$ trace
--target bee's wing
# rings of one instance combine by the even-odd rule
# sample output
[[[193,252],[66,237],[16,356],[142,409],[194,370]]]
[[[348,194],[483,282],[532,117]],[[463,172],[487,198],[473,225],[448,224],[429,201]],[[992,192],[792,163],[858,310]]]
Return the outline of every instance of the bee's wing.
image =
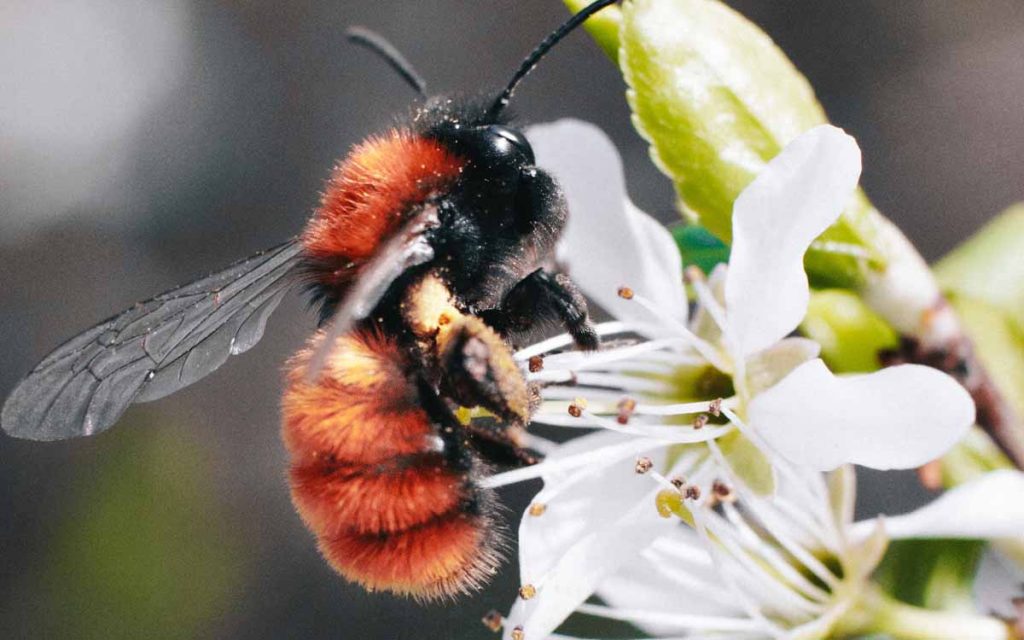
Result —
[[[395,281],[410,268],[427,263],[436,256],[426,232],[439,226],[437,206],[427,205],[420,210],[405,224],[401,230],[376,252],[375,257],[362,268],[358,279],[347,292],[332,317],[324,339],[307,366],[307,378],[310,382],[317,377],[337,337],[348,331],[357,323],[367,317]]]
[[[114,424],[130,404],[157,399],[196,382],[222,365],[228,357],[248,350],[261,339],[268,316],[274,310],[294,280],[291,276],[303,251],[299,240],[293,240],[238,262],[224,270],[142,302],[78,335],[49,354],[14,390],[3,407],[0,424],[9,435],[35,440],[55,440],[99,433]]]

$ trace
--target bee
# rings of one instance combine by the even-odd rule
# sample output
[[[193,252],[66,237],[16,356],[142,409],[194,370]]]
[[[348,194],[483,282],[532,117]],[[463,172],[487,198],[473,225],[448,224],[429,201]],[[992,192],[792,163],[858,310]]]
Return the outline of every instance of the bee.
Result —
[[[93,435],[111,427],[132,404],[159,399],[194,383],[261,340],[268,317],[293,285],[304,284],[319,309],[319,330],[288,363],[282,405],[282,437],[289,456],[292,501],[328,563],[343,576],[366,587],[431,601],[477,590],[498,570],[503,543],[492,491],[477,482],[491,468],[533,464],[540,456],[524,444],[535,394],[512,355],[512,339],[542,322],[560,322],[580,350],[600,346],[583,298],[568,277],[554,269],[554,247],[567,218],[566,201],[552,177],[537,166],[529,143],[505,113],[516,86],[556,43],[613,0],[597,0],[552,32],[526,59],[496,98],[488,100],[427,99],[424,81],[391,45],[369,30],[350,30],[350,38],[377,53],[424,98],[402,123],[355,146],[333,171],[317,209],[299,236],[196,281],[137,304],[81,333],[50,353],[13,390],[0,415],[3,430],[15,437],[46,441]],[[459,421],[458,408],[483,408],[494,420]]]

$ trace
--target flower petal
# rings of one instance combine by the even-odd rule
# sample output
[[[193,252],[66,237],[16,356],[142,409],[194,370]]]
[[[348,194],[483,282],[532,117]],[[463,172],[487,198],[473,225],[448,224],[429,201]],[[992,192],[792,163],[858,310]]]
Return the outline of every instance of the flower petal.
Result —
[[[1019,613],[1013,603],[1014,599],[1020,597],[1024,578],[1024,568],[1015,564],[1007,558],[1003,557],[996,551],[989,549],[983,555],[973,586],[975,608],[980,611],[990,611],[998,615],[1011,619],[1015,618]]]
[[[849,462],[880,469],[916,467],[938,457],[962,437],[974,421],[975,409],[969,394],[951,378],[935,369],[917,365],[901,365],[866,375],[835,377],[819,358],[800,365],[778,384],[754,398],[749,407],[749,419],[752,427],[776,451],[796,463],[822,470],[829,470]]]
[[[645,548],[636,561],[624,564],[618,571],[601,582],[596,593],[609,606],[624,610],[648,612],[663,619],[655,623],[637,619],[631,622],[653,636],[685,635],[686,630],[750,631],[753,623],[738,603],[735,595],[723,580],[697,534],[689,527],[677,526]]]
[[[850,199],[857,184],[861,169],[860,151],[854,139],[835,127],[824,125],[809,130],[784,148],[738,197],[733,208],[733,242],[726,287],[729,337],[737,358],[745,357],[774,343],[795,329],[805,314],[809,298],[807,278],[803,268],[803,256],[812,241],[834,222]]]
[[[621,160],[611,140],[597,126],[577,120],[565,119],[554,123],[530,127],[525,131],[535,153],[538,166],[552,174],[564,192],[569,205],[570,214],[559,248],[558,257],[580,288],[603,308],[617,318],[651,321],[650,313],[618,297],[618,288],[625,286],[657,303],[667,316],[678,321],[686,321],[687,310],[682,280],[682,261],[674,239],[664,226],[635,207],[628,198]]]
[[[613,462],[604,461],[586,472],[547,481],[545,488],[534,498],[534,503],[544,505],[543,513],[537,516],[526,514],[521,522],[519,534],[521,575],[523,584],[533,584],[538,591],[532,599],[518,598],[508,617],[507,630],[522,625],[526,638],[546,638],[591,594],[600,582],[638,554],[675,523],[659,517],[653,499],[660,487],[649,478],[637,475],[634,470],[637,452],[624,449],[624,456]],[[596,433],[572,441],[574,453],[578,453],[581,439],[598,449],[619,441],[639,440],[612,433]],[[645,454],[655,459],[655,464],[663,463],[664,447],[658,447]]]
[[[1024,473],[1013,470],[997,470],[954,488],[929,504],[906,515],[885,517],[884,524],[888,536],[893,539],[912,538],[957,538],[986,539],[1024,536]],[[855,538],[862,537],[875,521],[870,520],[856,523],[853,532]]]

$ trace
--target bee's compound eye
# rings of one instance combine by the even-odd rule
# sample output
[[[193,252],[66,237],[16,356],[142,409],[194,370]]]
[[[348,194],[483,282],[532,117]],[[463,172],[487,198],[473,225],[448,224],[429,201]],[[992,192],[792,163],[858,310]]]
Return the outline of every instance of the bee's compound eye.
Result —
[[[532,149],[525,137],[520,131],[501,125],[488,125],[482,132],[486,149],[486,156],[493,161],[512,161],[518,164],[532,165],[535,161]]]

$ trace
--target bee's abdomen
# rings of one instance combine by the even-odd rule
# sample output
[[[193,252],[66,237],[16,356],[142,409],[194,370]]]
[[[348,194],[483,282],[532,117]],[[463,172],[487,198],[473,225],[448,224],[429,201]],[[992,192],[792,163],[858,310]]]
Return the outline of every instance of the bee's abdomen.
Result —
[[[490,514],[491,495],[473,484],[468,467],[447,454],[428,415],[420,406],[416,389],[405,373],[402,353],[393,341],[367,330],[340,337],[317,381],[306,381],[305,366],[311,350],[318,346],[321,334],[293,359],[283,403],[283,437],[292,459],[290,474],[293,503],[309,529],[317,536],[322,554],[339,573],[371,590],[385,590],[426,599],[453,595],[476,587],[493,573],[499,560],[498,539]]]

